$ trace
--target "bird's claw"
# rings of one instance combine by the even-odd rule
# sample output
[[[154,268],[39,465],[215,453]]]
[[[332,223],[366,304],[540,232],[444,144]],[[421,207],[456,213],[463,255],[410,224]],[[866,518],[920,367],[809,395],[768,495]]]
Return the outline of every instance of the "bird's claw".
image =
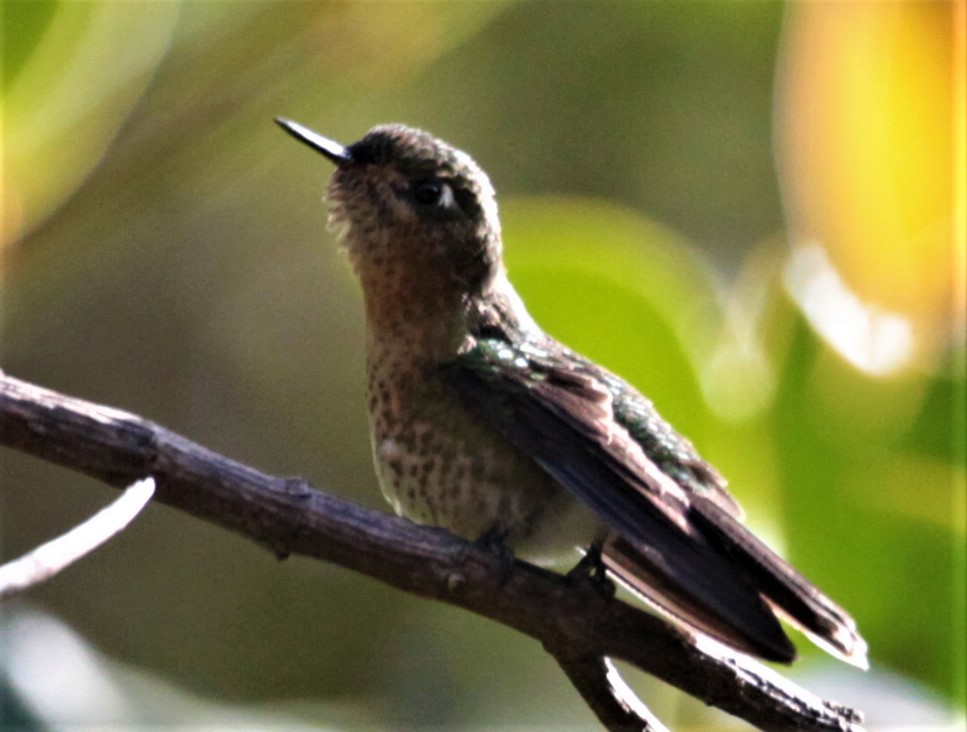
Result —
[[[613,597],[615,593],[615,585],[609,577],[601,555],[601,548],[599,543],[595,542],[589,547],[580,560],[566,575],[566,579],[573,584],[585,583],[593,587],[601,593],[609,597]]]
[[[474,545],[497,556],[501,567],[501,574],[500,585],[506,584],[513,571],[516,560],[513,550],[506,544],[507,532],[496,527],[492,527],[474,541]]]

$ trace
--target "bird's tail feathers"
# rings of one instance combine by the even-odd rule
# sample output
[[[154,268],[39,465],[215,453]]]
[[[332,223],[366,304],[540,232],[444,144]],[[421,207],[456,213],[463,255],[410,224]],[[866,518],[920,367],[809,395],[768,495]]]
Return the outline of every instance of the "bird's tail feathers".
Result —
[[[744,594],[744,601],[737,604],[735,592],[721,593],[721,606],[713,606],[708,599],[689,591],[689,584],[680,577],[668,577],[663,563],[649,559],[649,550],[612,532],[604,542],[601,551],[602,560],[609,573],[626,588],[656,610],[681,622],[741,652],[775,662],[790,663],[796,658],[796,651],[768,606],[750,586]],[[734,585],[736,577],[728,577],[729,583]]]
[[[775,610],[819,646],[841,660],[863,669],[868,668],[867,645],[858,632],[855,620],[740,523],[712,501],[697,498],[692,505],[690,514],[708,539],[739,568]]]

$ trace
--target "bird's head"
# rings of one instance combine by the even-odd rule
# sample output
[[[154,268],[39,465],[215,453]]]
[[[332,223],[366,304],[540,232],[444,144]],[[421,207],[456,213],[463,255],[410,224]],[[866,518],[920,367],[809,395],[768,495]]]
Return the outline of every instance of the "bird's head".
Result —
[[[470,297],[484,290],[501,267],[501,236],[494,191],[488,177],[470,156],[423,131],[397,124],[375,127],[356,143],[345,147],[287,120],[276,120],[288,132],[321,153],[337,166],[329,185],[330,224],[346,246],[351,260],[366,289],[368,279],[379,287],[379,278],[388,271],[408,279],[413,287],[446,288]]]

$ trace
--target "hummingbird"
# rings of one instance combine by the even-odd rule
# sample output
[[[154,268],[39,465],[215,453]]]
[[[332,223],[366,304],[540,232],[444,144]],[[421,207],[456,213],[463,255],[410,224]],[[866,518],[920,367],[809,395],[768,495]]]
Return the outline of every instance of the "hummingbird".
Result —
[[[866,645],[851,617],[745,527],[743,510],[728,491],[723,477],[657,412],[651,401],[624,380],[545,334],[531,317],[507,277],[495,191],[485,171],[466,153],[421,130],[398,124],[376,126],[357,142],[345,147],[295,122],[275,120],[289,134],[325,156],[335,167],[328,190],[329,226],[344,247],[362,288],[366,319],[367,396],[374,463],[381,490],[396,513],[420,523],[440,526],[470,540],[491,537],[523,559],[546,564],[583,550],[591,553],[599,568],[661,613],[738,651],[770,661],[791,663],[797,652],[778,619],[782,617],[832,655],[866,669]]]

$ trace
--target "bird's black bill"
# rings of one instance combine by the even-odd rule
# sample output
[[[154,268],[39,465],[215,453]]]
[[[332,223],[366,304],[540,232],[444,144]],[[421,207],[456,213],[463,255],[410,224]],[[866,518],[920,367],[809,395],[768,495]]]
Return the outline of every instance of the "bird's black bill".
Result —
[[[276,123],[291,136],[318,151],[337,165],[344,165],[353,162],[352,156],[346,147],[334,141],[322,136],[307,128],[293,121],[281,118],[275,118]]]

